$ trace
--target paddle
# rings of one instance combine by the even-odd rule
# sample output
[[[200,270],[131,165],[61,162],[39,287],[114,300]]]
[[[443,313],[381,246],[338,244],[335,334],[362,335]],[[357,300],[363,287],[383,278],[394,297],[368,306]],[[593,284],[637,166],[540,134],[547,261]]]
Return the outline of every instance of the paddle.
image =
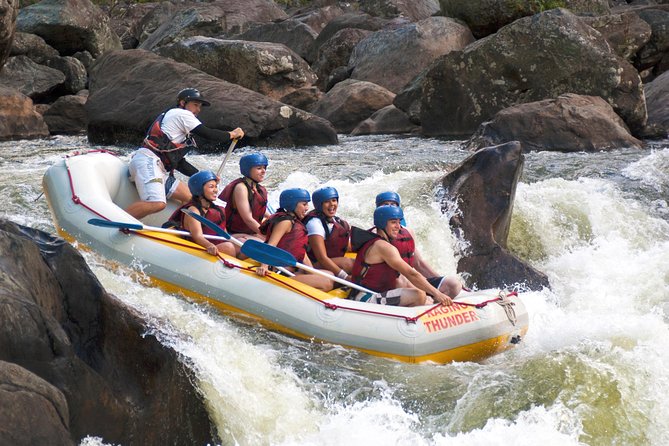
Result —
[[[233,237],[226,231],[220,227],[220,226],[204,217],[194,212],[187,209],[182,209],[182,212],[190,216],[211,229],[217,234],[230,241],[236,245],[242,247],[251,240],[247,240],[247,241],[243,243],[239,240]],[[289,271],[284,268],[277,268],[282,272],[292,278],[295,274]],[[248,257],[253,258],[252,256],[247,255]]]
[[[238,140],[239,139],[233,139],[222,162],[218,169],[216,173],[216,176],[220,178],[221,175],[223,171],[224,167]]]
[[[247,240],[243,245],[241,249],[242,253],[262,263],[277,267],[286,266],[296,267],[312,273],[320,275],[354,289],[375,295],[378,293],[338,277],[308,266],[298,262],[292,254],[280,248],[254,240]]]
[[[189,232],[185,231],[156,227],[148,226],[141,224],[121,222],[111,221],[96,218],[88,219],[88,223],[95,226],[130,230],[133,231],[146,231],[159,232],[183,236],[192,236]],[[227,240],[229,239],[221,236],[207,235],[203,236],[211,240]]]

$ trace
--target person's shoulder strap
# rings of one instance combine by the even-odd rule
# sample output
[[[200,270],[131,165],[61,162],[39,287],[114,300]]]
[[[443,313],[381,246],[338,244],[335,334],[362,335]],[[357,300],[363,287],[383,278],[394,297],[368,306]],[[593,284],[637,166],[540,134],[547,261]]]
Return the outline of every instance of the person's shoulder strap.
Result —
[[[351,226],[351,246],[353,251],[356,252],[366,243],[373,239],[378,238],[378,235],[366,230],[359,228],[355,226]]]

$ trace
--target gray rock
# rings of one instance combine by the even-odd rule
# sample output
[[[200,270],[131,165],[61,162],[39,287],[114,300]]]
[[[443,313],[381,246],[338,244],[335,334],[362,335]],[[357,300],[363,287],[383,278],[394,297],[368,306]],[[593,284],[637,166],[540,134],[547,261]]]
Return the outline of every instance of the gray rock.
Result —
[[[426,135],[470,136],[481,123],[491,119],[496,112],[512,105],[557,97],[565,93],[599,96],[609,102],[634,134],[644,128],[646,120],[646,107],[640,78],[634,67],[612,52],[609,45],[601,35],[567,10],[557,9],[521,19],[501,29],[495,34],[471,44],[461,52],[452,52],[436,60],[425,76],[421,109],[421,125]]]
[[[467,24],[476,38],[482,38],[496,32],[501,28],[521,18],[543,12],[556,6],[558,2],[518,1],[483,0],[473,1],[450,0],[439,0],[441,8],[441,15],[458,19]],[[577,14],[601,15],[610,13],[609,0],[566,0],[559,2],[561,6]]]
[[[372,33],[357,44],[350,57],[349,67],[353,68],[351,78],[376,83],[396,93],[417,75],[429,66],[437,57],[463,48],[475,40],[468,28],[448,18],[440,17],[433,17],[392,30],[383,30]]]
[[[39,64],[45,64],[50,60],[59,57],[59,54],[57,50],[49,45],[40,37],[34,34],[30,34],[21,32],[17,32],[15,35],[10,54],[12,56],[16,56],[23,55],[28,57],[35,62]]]
[[[615,113],[609,104],[599,97],[566,94],[554,99],[516,105],[499,111],[491,121],[482,124],[467,145],[470,150],[476,150],[510,141],[519,141],[525,152],[536,151],[590,152],[623,148],[643,148],[642,142],[632,136],[623,121]]]
[[[65,76],[65,80],[60,88],[60,92],[66,95],[71,94],[75,94],[79,91],[86,88],[88,79],[88,76],[86,68],[83,63],[76,58],[71,56],[52,58],[46,64],[46,65],[62,72]]]
[[[222,80],[189,66],[149,52],[135,49],[108,53],[98,59],[90,71],[90,93],[86,107],[89,116],[88,137],[93,144],[140,144],[148,127],[158,114],[175,104],[177,92],[186,87],[197,87],[213,105],[203,109],[199,119],[209,127],[228,131],[238,126],[244,129],[246,136],[242,142],[248,144],[270,144],[278,146],[333,144],[337,142],[336,132],[330,123],[318,117],[294,108],[242,87]],[[198,147],[204,151],[223,150],[202,140]]]
[[[304,23],[293,19],[289,19],[275,23],[262,24],[254,27],[243,33],[230,37],[231,40],[240,40],[277,43],[282,44],[289,48],[305,60],[307,55],[317,36],[317,34],[311,27]]]
[[[442,202],[442,211],[450,210],[452,200],[457,202],[459,212],[451,218],[450,225],[469,242],[469,247],[458,262],[457,272],[469,275],[469,283],[481,289],[507,286],[517,283],[523,283],[531,289],[539,289],[549,286],[548,277],[508,251],[506,245],[508,237],[517,182],[522,172],[524,157],[520,143],[513,141],[502,145],[484,148],[468,158],[441,180],[446,193]]]
[[[353,50],[358,43],[372,31],[353,28],[344,28],[333,35],[330,39],[320,46],[316,60],[311,66],[318,78],[316,84],[322,90],[329,90],[330,78],[334,71],[340,67],[344,67],[348,72],[345,78],[349,77],[352,70],[347,67]],[[337,82],[344,80],[340,78]]]
[[[10,0],[0,0],[0,70],[1,70],[10,53],[16,28],[16,20],[19,9],[19,2]]]
[[[10,409],[9,402],[20,402],[25,409],[21,422],[2,424],[1,435],[20,439],[17,443],[0,441],[4,444],[72,444],[90,434],[102,437],[107,443],[152,445],[179,444],[209,444],[217,442],[204,402],[192,383],[193,378],[180,361],[177,353],[162,345],[152,336],[146,336],[146,325],[138,314],[105,292],[81,256],[71,245],[46,233],[0,220],[0,360],[27,370],[43,381],[24,373],[24,382],[29,380],[34,393],[25,392],[25,399],[18,401],[8,392],[0,392],[0,407]],[[45,432],[53,436],[30,443],[22,439],[28,425],[33,430],[26,435],[38,435]],[[1,408],[0,416],[9,413]],[[28,398],[38,394],[44,398]],[[65,439],[62,431],[69,431]],[[0,364],[0,370],[9,370]]]
[[[87,50],[95,57],[109,50],[121,49],[121,44],[119,39],[109,26],[109,18],[100,9],[88,0],[43,0],[20,10],[17,21],[17,29],[23,32],[35,34],[41,37],[50,45],[55,48],[64,56],[71,55],[79,51]]]
[[[316,76],[305,61],[285,45],[267,42],[254,42],[235,40],[226,40],[204,37],[194,37],[157,49],[158,54],[189,65],[213,76],[258,92],[271,98],[277,99],[298,89],[310,86],[316,81]]]
[[[8,59],[4,68],[0,73],[0,83],[5,86],[19,90],[23,94],[29,97],[35,101],[49,101],[51,93],[64,83],[66,78],[64,74],[60,71],[34,62],[26,56],[16,56]]]
[[[370,82],[349,79],[335,85],[313,108],[313,113],[326,119],[332,123],[337,131],[341,133],[349,133],[361,122],[368,118],[375,112],[391,104],[395,95],[386,89]]]
[[[69,413],[66,399],[62,392],[43,379],[18,365],[0,360],[0,411],[0,423],[3,427],[0,431],[0,444],[16,446],[29,446],[40,444],[71,446],[76,445],[69,433]]]
[[[357,125],[351,133],[351,135],[384,134],[392,134],[415,133],[419,130],[419,127],[412,123],[404,112],[398,109],[394,105],[389,105],[377,111],[368,118]]]
[[[51,134],[78,134],[87,132],[88,118],[85,108],[87,97],[80,95],[66,95],[59,98],[43,113],[43,117],[48,127]]]
[[[239,34],[250,28],[251,23],[266,23],[287,18],[286,14],[272,0],[228,0],[208,3],[201,3],[185,4],[183,9],[179,9],[156,29],[150,36],[139,45],[140,49],[152,50],[190,37],[199,36],[211,37],[220,35]]]
[[[648,113],[648,124],[658,126],[664,129],[665,135],[669,130],[669,72],[665,72],[644,86],[647,103]]]
[[[359,0],[361,9],[367,13],[374,16],[389,18],[400,17],[405,17],[412,21],[420,21],[434,15],[440,11],[440,6],[438,0]]]
[[[593,17],[582,17],[581,19],[602,34],[611,45],[614,51],[621,57],[631,63],[636,56],[636,53],[648,42],[651,36],[651,27],[634,12],[627,12],[623,13],[606,15]]]

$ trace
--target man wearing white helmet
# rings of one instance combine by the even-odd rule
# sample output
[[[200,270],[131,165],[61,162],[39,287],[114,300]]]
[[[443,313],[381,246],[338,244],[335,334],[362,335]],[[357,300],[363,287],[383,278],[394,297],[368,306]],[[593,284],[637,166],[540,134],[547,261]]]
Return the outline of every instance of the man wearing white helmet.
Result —
[[[196,146],[193,135],[221,143],[225,143],[233,139],[243,138],[244,132],[240,127],[228,132],[209,128],[203,125],[197,117],[202,107],[210,105],[196,88],[185,88],[178,93],[176,106],[158,116],[149,129],[141,147],[133,153],[129,166],[130,179],[136,184],[140,199],[125,209],[132,216],[139,219],[165,209],[168,197],[185,203],[191,200],[191,195],[186,185],[178,181],[174,176],[175,169],[187,176],[196,174],[199,170],[185,160],[187,153]]]

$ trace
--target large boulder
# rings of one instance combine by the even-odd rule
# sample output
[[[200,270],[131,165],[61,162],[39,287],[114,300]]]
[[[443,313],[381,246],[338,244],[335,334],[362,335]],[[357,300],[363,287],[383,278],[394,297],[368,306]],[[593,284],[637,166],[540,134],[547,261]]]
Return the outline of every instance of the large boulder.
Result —
[[[643,148],[642,142],[632,136],[623,121],[603,99],[598,97],[565,94],[553,99],[521,104],[504,109],[497,113],[493,120],[482,124],[475,135],[468,143],[469,149],[476,150],[509,141],[519,141],[525,152],[536,151],[590,152],[623,148]]]
[[[69,413],[66,399],[62,392],[43,379],[18,365],[0,360],[0,399],[3,403],[0,407],[0,436],[0,444],[16,446],[28,446],[40,444],[47,444],[55,446],[74,446],[75,444],[69,433]]]
[[[649,40],[638,53],[635,65],[639,71],[655,68],[669,51],[669,11],[657,9],[646,9],[638,13],[640,18],[647,22],[651,29],[651,35]],[[661,74],[661,71],[654,69],[653,74]]]
[[[59,51],[61,56],[69,56],[79,51],[86,50],[96,57],[107,51],[121,48],[120,40],[110,28],[108,16],[88,0],[43,0],[20,10],[17,21],[17,29],[23,32],[35,34],[41,37],[50,45]]]
[[[0,101],[3,105],[0,109],[0,141],[7,140],[30,139],[43,138],[49,136],[49,130],[41,114],[36,111],[32,100],[17,90],[0,86]]]
[[[665,72],[656,78],[651,82],[645,85],[645,93],[647,102],[648,114],[648,124],[658,126],[664,130],[665,134],[669,131],[669,72]]]
[[[421,119],[424,135],[470,136],[480,124],[490,119],[497,111],[515,104],[553,98],[565,93],[599,96],[609,102],[634,134],[644,129],[647,116],[641,79],[634,67],[612,52],[603,36],[567,10],[556,9],[519,20],[501,29],[495,34],[473,43],[460,52],[453,52],[439,58],[427,72],[422,90]]]
[[[269,42],[282,44],[289,48],[305,60],[318,34],[308,25],[300,21],[293,19],[289,19],[274,23],[261,24],[252,28],[245,32],[231,37],[234,40],[239,40],[263,42]]]
[[[48,102],[53,99],[54,93],[56,89],[64,84],[66,77],[62,71],[39,64],[34,62],[26,56],[16,56],[9,58],[4,68],[0,73],[0,83],[7,87],[16,89],[25,95],[37,102]]]
[[[629,12],[590,17],[580,17],[583,21],[601,33],[611,45],[614,51],[620,56],[629,62],[633,62],[638,51],[647,44],[651,36],[651,27],[646,21],[642,20],[636,12],[627,11]]]
[[[521,18],[533,15],[558,6],[568,9],[575,13],[582,13],[588,15],[601,15],[609,13],[610,9],[608,0],[560,0],[551,2],[533,1],[510,1],[488,0],[469,1],[455,0],[439,0],[442,15],[460,20],[467,24],[476,38],[482,38],[496,32],[501,28]]]
[[[350,133],[358,124],[371,116],[374,112],[392,104],[395,95],[385,88],[369,82],[348,79],[337,84],[323,96],[321,100],[314,105],[312,112],[316,115],[323,117],[332,123],[337,131],[341,133]]]
[[[399,17],[405,17],[412,21],[420,21],[438,13],[440,10],[439,2],[436,0],[359,0],[361,9],[367,13],[374,16],[390,18]]]
[[[272,0],[221,0],[208,3],[187,3],[181,6],[146,39],[140,44],[139,48],[149,50],[175,42],[186,38],[200,35],[210,37],[221,35],[239,34],[249,29],[252,23],[267,23],[277,20],[287,19],[287,15]]]
[[[66,95],[70,94],[74,94],[86,88],[88,80],[88,74],[86,68],[83,63],[76,58],[71,56],[51,58],[45,63],[48,67],[56,69],[62,72],[65,76],[64,82],[59,86],[58,93]]]
[[[156,338],[146,334],[147,327],[138,314],[105,292],[78,252],[64,241],[42,232],[3,221],[0,225],[0,360],[0,389],[8,389],[11,382],[26,387],[22,399],[17,392],[0,392],[0,419],[20,407],[23,418],[13,423],[2,423],[0,443],[16,445],[49,444],[72,444],[93,433],[114,444],[137,444],[148,445],[217,443],[213,426],[201,396],[192,383],[194,378],[180,361],[177,353],[160,344]],[[2,438],[16,438],[17,442],[4,442]]]
[[[59,52],[54,48],[49,45],[40,37],[34,34],[20,32],[16,32],[10,54],[10,56],[26,56],[38,64],[45,64],[50,60],[59,57]]]
[[[310,51],[306,60],[311,62],[316,60],[320,47],[338,32],[343,29],[350,28],[372,31],[377,31],[383,29],[392,29],[409,22],[404,19],[386,19],[378,17],[373,17],[367,14],[353,13],[349,12],[335,17],[328,23],[318,35]]]
[[[316,85],[322,90],[327,90],[327,87],[330,83],[331,77],[335,70],[341,67],[346,67],[347,74],[346,79],[350,74],[348,67],[350,57],[356,45],[368,35],[371,31],[353,28],[344,28],[333,35],[333,36],[320,46],[315,62],[312,64],[312,68],[318,78]]]
[[[274,99],[278,99],[298,89],[311,86],[316,80],[316,76],[305,61],[289,48],[280,43],[260,42],[236,40],[225,40],[206,37],[194,37],[157,49],[158,54],[189,65],[213,76],[260,93]]]
[[[260,94],[214,77],[192,67],[146,51],[136,49],[108,53],[98,59],[90,71],[89,96],[86,106],[89,116],[88,138],[93,144],[140,144],[148,127],[158,114],[175,104],[177,92],[186,87],[197,87],[213,105],[204,108],[199,118],[209,127],[228,131],[238,126],[244,129],[246,136],[243,141],[253,145],[295,146],[338,143],[336,132],[330,123],[323,119],[273,100]],[[209,145],[204,140],[200,146],[201,150],[217,150],[222,148]]]
[[[19,2],[10,0],[0,0],[0,70],[1,70],[10,52],[16,28],[16,20],[19,8]]]
[[[315,8],[308,8],[305,10],[298,10],[290,17],[293,19],[299,21],[309,26],[318,35],[332,19],[344,14],[344,10],[338,5],[326,5],[326,6]]]
[[[85,109],[85,105],[87,100],[87,95],[66,95],[59,98],[43,113],[43,117],[51,134],[78,134],[87,132],[88,120],[88,116]]]
[[[392,105],[388,105],[372,114],[371,116],[356,126],[350,135],[386,134],[417,133],[420,128],[412,123],[404,112]]]
[[[351,78],[376,83],[396,93],[437,58],[452,51],[461,50],[475,40],[468,28],[449,18],[441,17],[432,17],[392,30],[383,30],[372,33],[356,45],[350,57],[349,65],[352,69]]]
[[[485,148],[472,155],[442,179],[442,184],[446,192],[442,201],[442,211],[451,210],[453,202],[457,203],[458,211],[450,220],[450,224],[456,231],[460,232],[469,244],[458,263],[457,272],[468,274],[470,284],[482,288],[502,287],[522,282],[531,289],[538,289],[549,286],[548,277],[508,251],[507,244],[517,183],[522,171],[524,156],[520,143],[513,141],[502,145]]]

